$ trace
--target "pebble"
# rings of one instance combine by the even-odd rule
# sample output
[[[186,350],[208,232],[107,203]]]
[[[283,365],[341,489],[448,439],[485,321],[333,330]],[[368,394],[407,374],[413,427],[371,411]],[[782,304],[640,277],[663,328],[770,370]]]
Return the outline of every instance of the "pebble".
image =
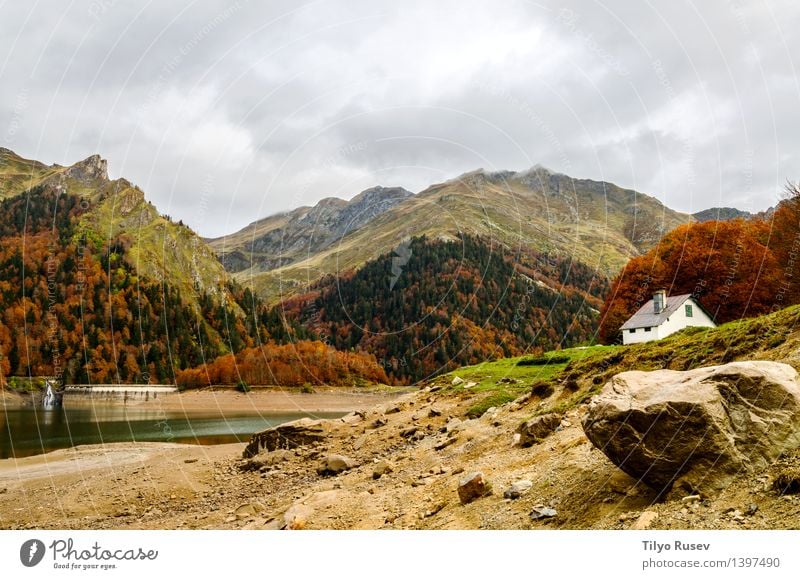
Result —
[[[514,500],[520,498],[524,494],[528,492],[532,487],[532,482],[528,480],[522,480],[514,482],[504,493],[504,498]]]
[[[557,511],[553,508],[541,506],[537,506],[533,508],[530,514],[530,518],[535,521],[538,520],[552,518],[557,516]]]

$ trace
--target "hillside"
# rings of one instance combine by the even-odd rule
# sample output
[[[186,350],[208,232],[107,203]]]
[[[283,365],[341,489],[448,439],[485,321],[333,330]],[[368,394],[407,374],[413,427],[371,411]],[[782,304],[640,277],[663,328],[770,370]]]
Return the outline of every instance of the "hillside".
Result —
[[[298,260],[296,251],[285,262],[279,250],[272,259],[236,272],[236,279],[252,288],[268,302],[274,303],[304,290],[323,275],[344,273],[393,250],[412,237],[419,236],[453,240],[460,233],[492,239],[511,250],[533,250],[563,260],[578,262],[607,276],[612,276],[632,257],[650,249],[666,231],[692,220],[691,216],[670,210],[652,197],[608,183],[573,178],[538,167],[524,172],[487,172],[479,170],[430,187],[372,218],[359,228],[351,228],[333,244],[318,250],[306,244],[302,246],[303,260]],[[252,230],[246,246],[240,244],[247,234],[247,228],[236,235],[240,250],[246,255],[259,240]],[[277,216],[269,226],[276,229],[288,216]],[[221,240],[215,240],[212,245],[220,252]]]
[[[556,260],[532,250],[513,253],[505,246],[487,239],[461,234],[453,241],[420,237],[411,239],[398,254],[387,254],[370,261],[354,273],[337,278],[332,276],[324,278],[306,294],[300,294],[276,307],[286,320],[291,320],[342,351],[354,349],[371,353],[381,361],[389,375],[402,382],[415,382],[460,366],[494,358],[589,342],[593,338],[601,299],[607,288],[606,280],[584,265]]]
[[[109,180],[105,161],[96,155],[69,167],[51,166],[21,158],[5,148],[0,155],[0,280],[0,384],[17,385],[22,377],[55,376],[67,383],[174,383],[178,372],[195,367],[231,352],[238,353],[258,345],[262,355],[281,354],[263,325],[270,322],[270,313],[248,292],[231,283],[214,253],[191,229],[160,214],[139,188],[124,179]],[[353,357],[360,363],[351,373],[355,379],[363,374],[384,377],[382,370],[369,357],[343,356],[345,363]],[[308,342],[308,350],[319,351],[320,343]]]
[[[345,235],[362,227],[374,218],[411,197],[412,193],[402,188],[373,187],[362,192],[349,201],[336,198],[323,199],[313,207],[303,207],[257,221],[236,233],[209,241],[209,245],[216,251],[225,267],[233,273],[248,269],[255,271],[266,271],[307,259],[310,254],[314,254],[334,246]]]

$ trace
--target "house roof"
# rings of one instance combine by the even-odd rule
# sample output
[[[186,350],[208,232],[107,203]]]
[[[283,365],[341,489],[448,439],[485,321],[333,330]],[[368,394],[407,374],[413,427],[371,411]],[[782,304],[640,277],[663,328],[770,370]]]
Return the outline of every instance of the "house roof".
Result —
[[[624,323],[620,330],[622,330],[646,327],[654,327],[659,326],[663,323],[688,299],[692,297],[691,293],[681,295],[666,297],[666,306],[662,312],[658,314],[654,314],[654,305],[652,298]]]

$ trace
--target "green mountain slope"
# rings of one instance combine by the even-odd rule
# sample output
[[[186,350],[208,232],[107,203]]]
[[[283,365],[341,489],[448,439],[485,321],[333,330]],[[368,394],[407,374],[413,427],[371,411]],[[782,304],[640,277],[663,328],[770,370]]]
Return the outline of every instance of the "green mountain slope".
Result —
[[[280,247],[272,246],[273,261],[251,260],[248,268],[235,272],[236,279],[253,289],[267,301],[276,302],[303,291],[322,276],[356,269],[368,261],[391,251],[410,238],[423,235],[435,239],[453,240],[461,233],[493,239],[510,249],[521,248],[581,263],[608,276],[615,274],[628,259],[652,247],[666,231],[692,220],[691,216],[670,210],[654,198],[604,182],[575,179],[538,167],[528,171],[489,173],[479,170],[431,187],[378,214],[358,228],[346,231],[334,243],[321,248],[303,245],[284,262]],[[258,231],[251,230],[249,238],[242,231],[237,236],[236,250],[245,255],[252,254],[259,243]],[[284,217],[276,215],[271,222],[274,227],[285,227]],[[219,250],[221,242],[212,243]]]

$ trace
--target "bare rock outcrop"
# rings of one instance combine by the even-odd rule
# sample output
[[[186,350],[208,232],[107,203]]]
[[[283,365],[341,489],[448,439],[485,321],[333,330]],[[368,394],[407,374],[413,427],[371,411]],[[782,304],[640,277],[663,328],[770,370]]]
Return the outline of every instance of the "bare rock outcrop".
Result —
[[[625,472],[664,493],[674,487],[686,492],[708,492],[723,488],[738,473],[762,469],[776,460],[783,452],[800,446],[800,389],[797,372],[786,364],[764,361],[746,361],[682,372],[669,370],[624,372],[615,376],[593,400],[582,424],[588,439]]]
[[[250,458],[263,451],[272,451],[280,449],[292,449],[302,446],[312,445],[323,441],[328,435],[330,428],[329,421],[304,418],[274,427],[253,435],[243,453],[243,458]]]

